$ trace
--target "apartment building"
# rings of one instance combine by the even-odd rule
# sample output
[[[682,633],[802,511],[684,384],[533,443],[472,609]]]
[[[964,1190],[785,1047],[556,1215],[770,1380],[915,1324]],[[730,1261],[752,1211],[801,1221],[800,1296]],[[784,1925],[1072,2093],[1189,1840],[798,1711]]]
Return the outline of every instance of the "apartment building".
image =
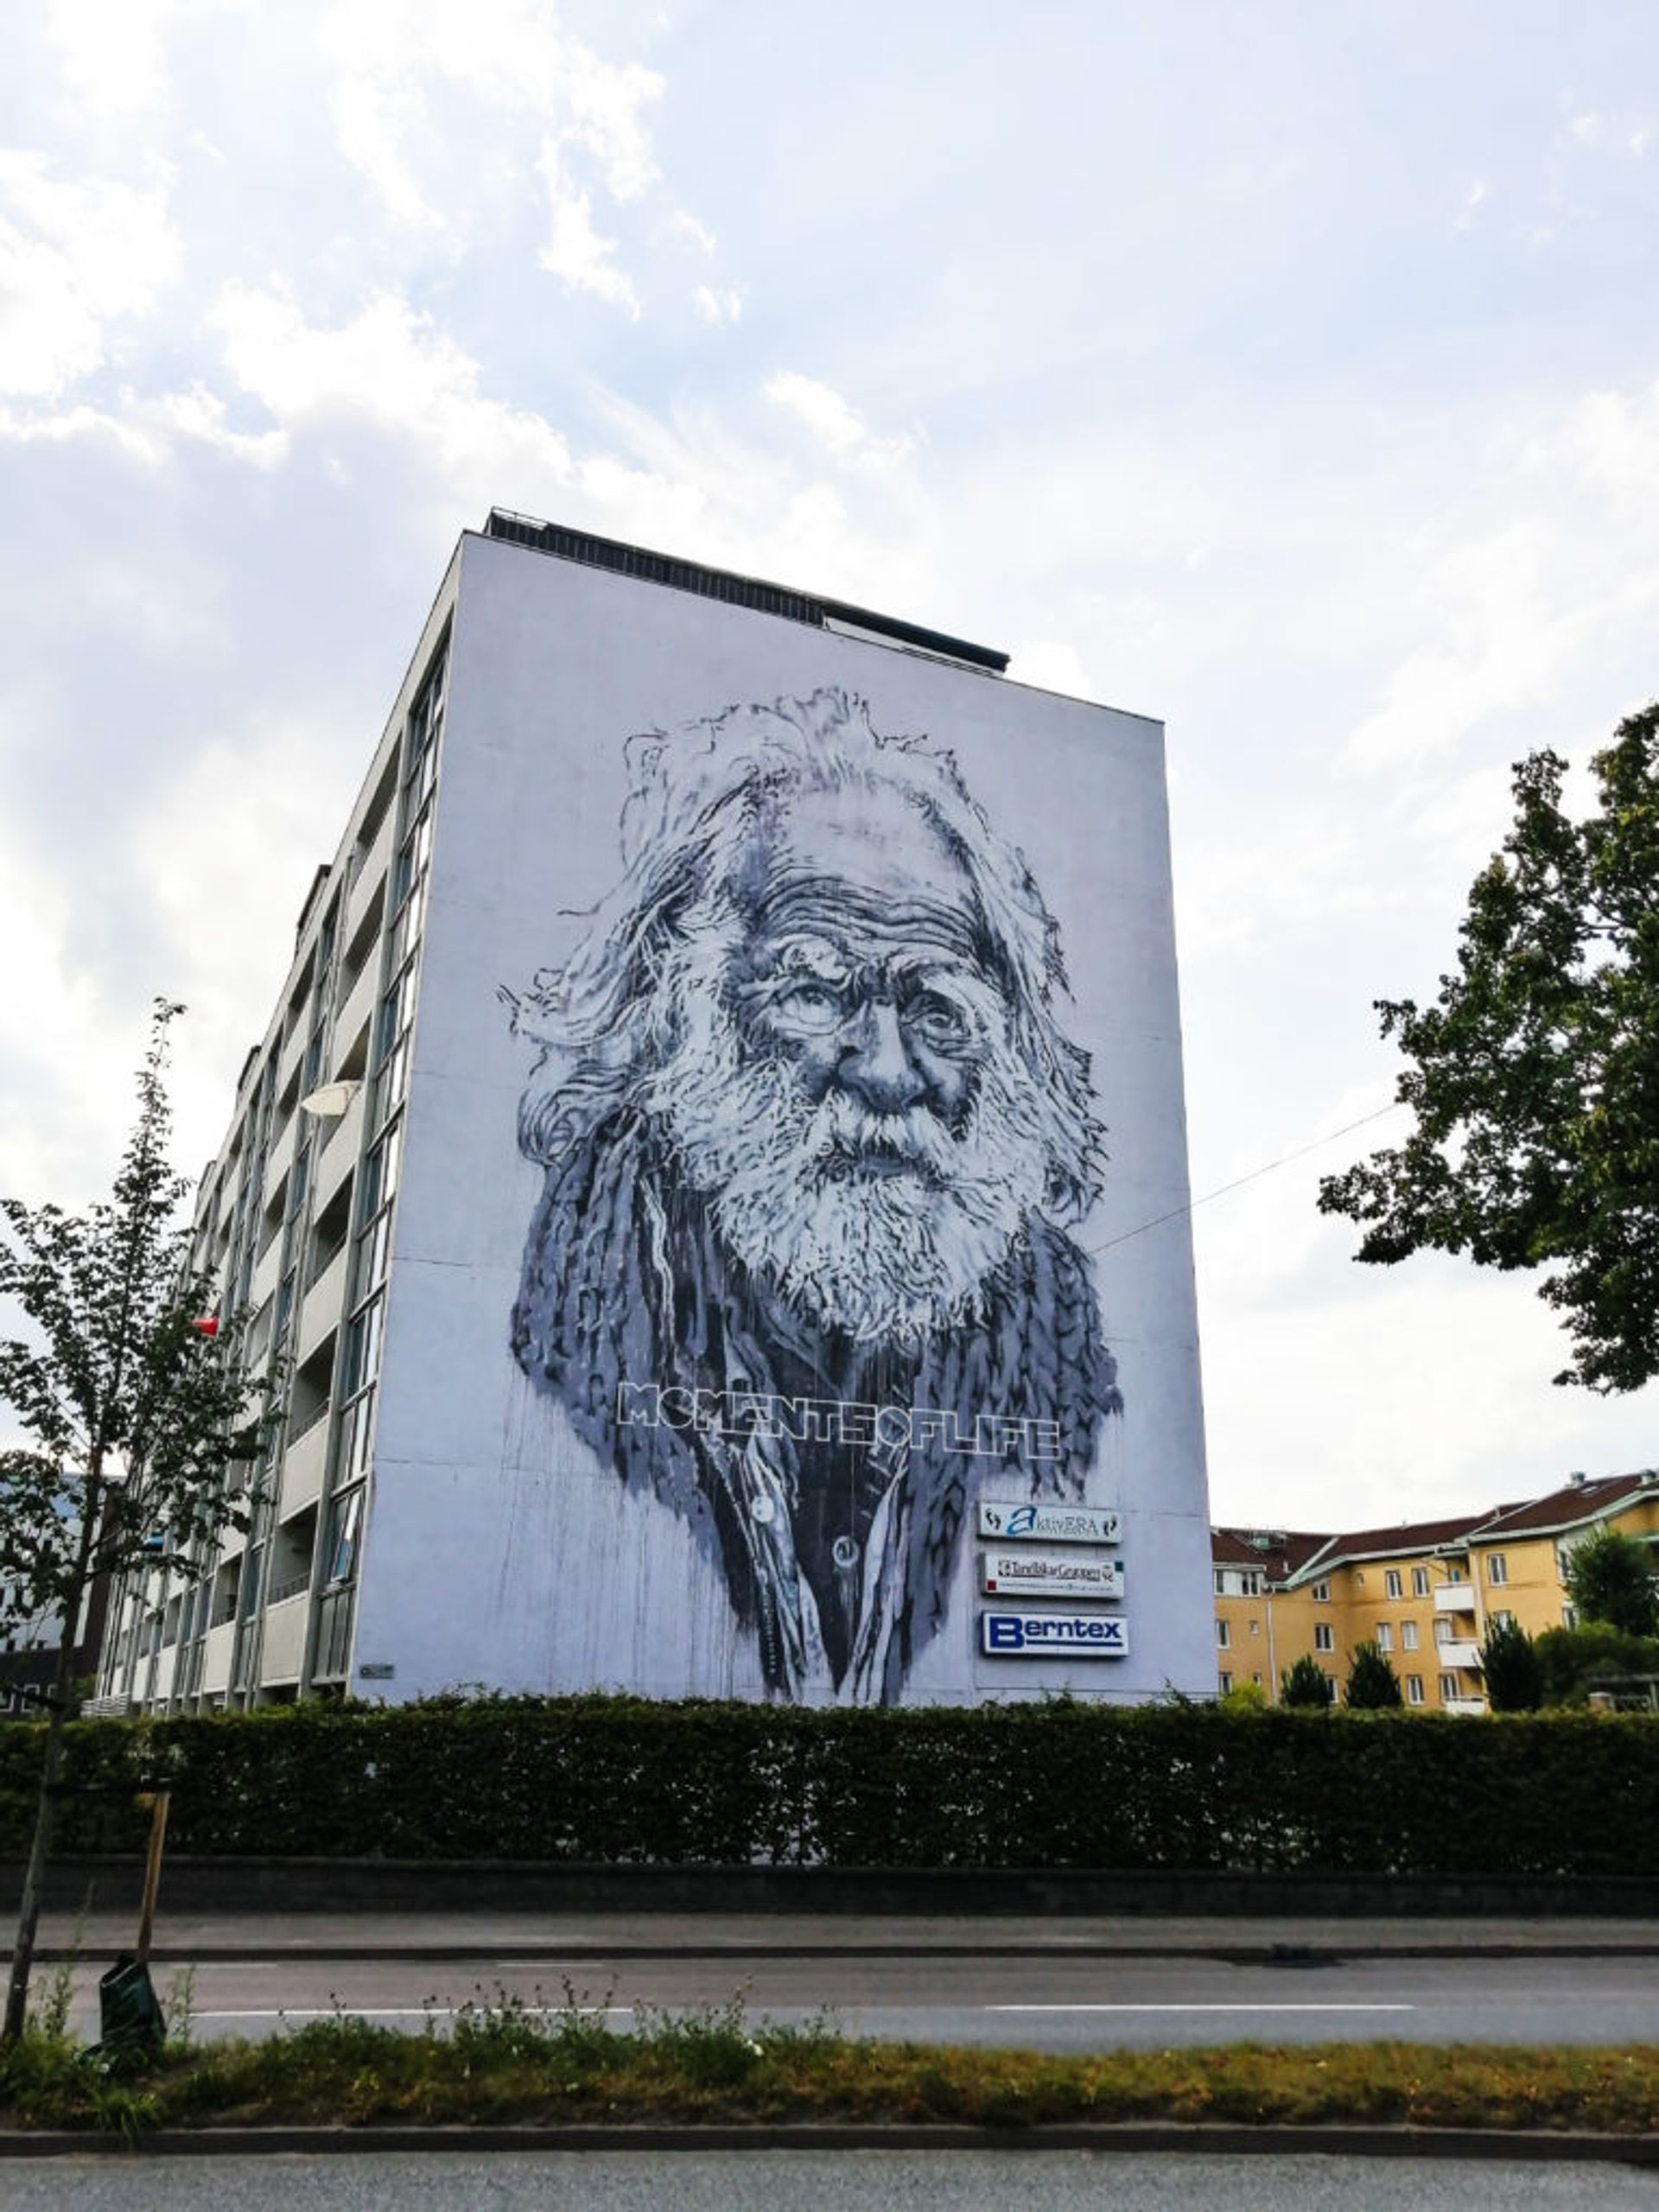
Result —
[[[1243,1681],[1255,1682],[1276,1702],[1281,1675],[1304,1655],[1311,1656],[1339,1694],[1357,1643],[1373,1641],[1393,1664],[1408,1707],[1462,1714],[1486,1710],[1478,1652],[1491,1625],[1509,1618],[1530,1634],[1574,1623],[1565,1585],[1565,1566],[1575,1544],[1603,1527],[1659,1543],[1659,1471],[1647,1470],[1592,1480],[1579,1476],[1543,1497],[1459,1516],[1326,1536],[1222,1529],[1212,1531],[1217,1687],[1224,1694]]]
[[[176,1577],[133,1573],[113,1592],[96,1707],[109,1713],[251,1707],[321,1693],[402,1699],[463,1687],[901,1702],[1070,1693],[1132,1698],[1209,1687],[1208,1541],[1162,749],[1159,724],[1004,680],[1005,655],[866,610],[499,512],[458,544],[337,847],[305,899],[280,1000],[241,1070],[227,1138],[200,1184],[195,1246],[261,1361],[282,1362],[286,1414],[255,1479],[253,1519]],[[916,1288],[918,1265],[946,1249],[972,1278]],[[1096,1189],[1096,1123],[1112,1129],[1111,1170]],[[1156,1234],[1122,1251],[1112,1232],[1152,1219]],[[995,1073],[998,1123],[969,1114]],[[932,1209],[946,1227],[918,1242],[910,1224]]]

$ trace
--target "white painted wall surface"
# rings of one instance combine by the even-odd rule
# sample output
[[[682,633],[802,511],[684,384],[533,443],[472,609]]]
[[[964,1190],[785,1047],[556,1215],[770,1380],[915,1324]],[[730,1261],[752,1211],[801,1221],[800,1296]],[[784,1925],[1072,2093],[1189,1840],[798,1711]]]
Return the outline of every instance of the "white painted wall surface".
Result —
[[[499,995],[569,956],[589,910],[617,881],[626,738],[834,683],[862,695],[880,733],[921,733],[950,747],[992,825],[1023,852],[1060,930],[1073,994],[1063,1026],[1090,1054],[1109,1156],[1102,1198],[1076,1241],[1098,1251],[1096,1280],[1124,1408],[1105,1424],[1087,1500],[1121,1509],[1130,1656],[1116,1662],[993,1660],[978,1656],[977,1547],[969,1529],[958,1545],[944,1624],[906,1677],[905,1701],[963,1701],[1065,1688],[1122,1698],[1213,1689],[1207,1507],[1190,1241],[1185,1217],[1113,1243],[1185,1204],[1188,1192],[1161,728],[1149,721],[479,537],[465,540],[377,1439],[375,1481],[359,1600],[355,1662],[396,1669],[383,1694],[401,1698],[466,1683],[537,1690],[615,1686],[659,1694],[764,1694],[760,1658],[734,1618],[719,1567],[671,1508],[633,1494],[575,1433],[562,1408],[526,1383],[509,1351],[509,1320],[542,1171],[518,1153],[514,1115],[534,1052],[513,1035]]]

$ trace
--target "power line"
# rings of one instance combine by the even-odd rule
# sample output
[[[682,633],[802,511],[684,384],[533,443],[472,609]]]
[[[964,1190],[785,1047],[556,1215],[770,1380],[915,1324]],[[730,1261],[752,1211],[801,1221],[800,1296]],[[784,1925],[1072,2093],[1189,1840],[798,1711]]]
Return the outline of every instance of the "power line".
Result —
[[[1247,1185],[1363,1126],[1398,1109],[1402,1102],[1395,1100],[1338,1128],[1316,1138],[1221,1186],[1088,1249],[1096,1255],[1172,1220],[1191,1214],[1198,1208]]]

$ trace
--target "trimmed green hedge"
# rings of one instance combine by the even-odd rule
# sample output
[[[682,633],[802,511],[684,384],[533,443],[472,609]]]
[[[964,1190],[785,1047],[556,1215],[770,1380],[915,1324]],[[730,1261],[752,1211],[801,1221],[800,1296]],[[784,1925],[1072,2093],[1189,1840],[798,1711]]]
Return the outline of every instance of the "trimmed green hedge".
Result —
[[[1649,1872],[1659,1855],[1659,1720],[1567,1713],[1472,1719],[1427,1715],[1231,1712],[1182,1702],[1129,1709],[1066,1702],[900,1711],[814,1711],[750,1705],[588,1698],[432,1702],[399,1708],[321,1705],[150,1723],[83,1722],[72,1728],[57,1848],[83,1853],[139,1849],[146,1821],[126,1794],[146,1772],[174,1777],[168,1849],[194,1853],[624,1862],[1580,1875]],[[40,1750],[36,1728],[0,1731],[0,1856],[21,1857],[28,1840]]]

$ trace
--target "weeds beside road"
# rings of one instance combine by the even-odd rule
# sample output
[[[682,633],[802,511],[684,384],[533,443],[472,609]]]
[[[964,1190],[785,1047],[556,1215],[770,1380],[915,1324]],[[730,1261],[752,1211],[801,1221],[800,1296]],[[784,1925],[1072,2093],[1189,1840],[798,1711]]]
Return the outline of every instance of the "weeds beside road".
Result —
[[[1044,2123],[1160,2122],[1556,2130],[1637,2135],[1659,2132],[1659,2048],[1539,2050],[1369,2043],[1292,2049],[1257,2045],[1073,2056],[877,2042],[844,2036],[829,2018],[801,2027],[747,2019],[741,1996],[723,2006],[676,2014],[640,2008],[631,2030],[613,2025],[608,2010],[569,1988],[554,2005],[481,1994],[440,2032],[435,2013],[423,2031],[403,2032],[340,2013],[260,2043],[195,2044],[189,2034],[188,1984],[173,1991],[168,2042],[156,2054],[109,2055],[79,2044],[66,2029],[67,2005],[52,1989],[22,2039],[0,2058],[0,2122],[17,2130],[146,2131],[230,2126],[523,2125],[939,2123],[1020,2129]]]

